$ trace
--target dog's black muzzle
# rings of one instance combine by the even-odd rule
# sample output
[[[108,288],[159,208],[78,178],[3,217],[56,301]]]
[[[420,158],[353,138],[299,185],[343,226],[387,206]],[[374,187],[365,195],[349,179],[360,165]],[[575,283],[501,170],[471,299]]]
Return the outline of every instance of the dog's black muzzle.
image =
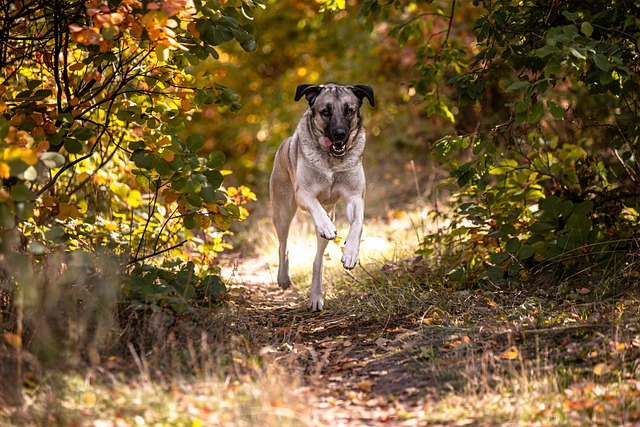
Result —
[[[334,156],[339,157],[343,156],[346,152],[346,142],[339,141],[337,142],[333,142],[331,146],[330,147],[330,153]]]

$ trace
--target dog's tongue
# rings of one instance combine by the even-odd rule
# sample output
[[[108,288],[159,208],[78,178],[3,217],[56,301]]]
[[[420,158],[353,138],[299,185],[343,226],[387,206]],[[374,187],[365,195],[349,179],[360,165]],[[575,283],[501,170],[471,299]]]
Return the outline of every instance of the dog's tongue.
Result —
[[[328,137],[324,137],[324,142],[327,147],[329,147],[333,144],[329,138]]]

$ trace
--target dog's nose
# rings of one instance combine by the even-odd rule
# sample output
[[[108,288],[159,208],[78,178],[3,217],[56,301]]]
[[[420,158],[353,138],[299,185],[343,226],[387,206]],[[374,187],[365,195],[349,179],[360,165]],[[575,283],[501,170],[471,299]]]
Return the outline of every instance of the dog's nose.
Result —
[[[342,130],[338,130],[333,133],[333,137],[334,142],[337,141],[342,142],[345,140],[347,133],[346,135],[346,131]]]

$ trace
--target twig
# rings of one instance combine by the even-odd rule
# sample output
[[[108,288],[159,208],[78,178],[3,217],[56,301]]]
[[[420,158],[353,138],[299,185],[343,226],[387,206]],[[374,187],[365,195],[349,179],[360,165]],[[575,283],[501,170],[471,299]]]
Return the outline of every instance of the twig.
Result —
[[[450,35],[453,21],[456,3],[456,0],[453,0],[449,20],[446,37],[443,43],[442,42],[442,47],[446,46]]]
[[[168,248],[137,258],[130,260],[127,264],[127,265],[131,265],[136,263],[153,257],[164,253],[177,248],[183,245],[187,242],[187,239],[184,240]]]

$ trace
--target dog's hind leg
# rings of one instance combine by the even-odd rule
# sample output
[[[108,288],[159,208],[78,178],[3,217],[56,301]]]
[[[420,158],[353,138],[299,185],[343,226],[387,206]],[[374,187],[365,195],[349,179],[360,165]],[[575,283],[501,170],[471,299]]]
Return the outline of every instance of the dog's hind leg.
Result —
[[[297,207],[293,194],[289,192],[290,196],[282,198],[273,207],[273,220],[279,243],[279,252],[278,285],[283,289],[288,289],[291,284],[291,279],[289,269],[289,264],[287,242],[291,223],[296,211]]]
[[[317,250],[313,265],[312,281],[311,286],[310,297],[311,303],[310,307],[311,311],[322,311],[324,302],[323,301],[322,277],[324,253],[329,241],[321,236],[319,232],[316,232],[317,240]]]

